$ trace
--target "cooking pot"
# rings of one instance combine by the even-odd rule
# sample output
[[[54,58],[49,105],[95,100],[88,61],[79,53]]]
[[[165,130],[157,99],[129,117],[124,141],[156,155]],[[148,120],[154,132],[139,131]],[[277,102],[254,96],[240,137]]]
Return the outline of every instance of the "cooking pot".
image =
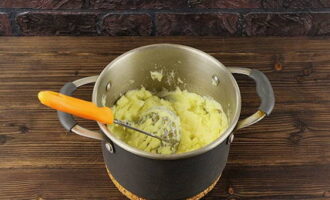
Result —
[[[117,187],[127,196],[132,199],[142,198],[149,199],[184,199],[193,197],[200,198],[212,188],[221,175],[227,161],[230,145],[233,141],[235,130],[252,125],[271,113],[274,106],[274,97],[273,90],[269,81],[263,73],[255,69],[226,67],[216,59],[206,53],[191,47],[173,44],[155,44],[134,49],[123,54],[114,60],[99,75],[84,78],[65,84],[59,92],[70,96],[80,86],[91,83],[95,83],[91,100],[98,106],[113,106],[118,98],[127,91],[140,88],[142,84],[147,90],[160,91],[164,88],[171,90],[178,86],[183,89],[205,96],[209,96],[220,102],[228,118],[228,129],[216,140],[204,147],[190,152],[170,155],[159,155],[140,150],[128,145],[119,139],[107,129],[106,125],[98,122],[101,132],[92,131],[79,126],[71,115],[62,112],[58,112],[59,119],[64,128],[74,133],[102,141],[103,156],[109,175]],[[247,75],[256,82],[256,91],[261,100],[261,105],[255,113],[245,119],[239,121],[241,106],[241,97],[239,88],[232,74],[234,73]],[[172,79],[170,80],[165,78],[160,82],[151,78],[150,71],[161,71]]]

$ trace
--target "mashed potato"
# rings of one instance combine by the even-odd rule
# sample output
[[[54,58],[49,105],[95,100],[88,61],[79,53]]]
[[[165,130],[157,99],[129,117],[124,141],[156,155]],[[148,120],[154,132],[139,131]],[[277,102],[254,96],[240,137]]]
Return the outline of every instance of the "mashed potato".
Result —
[[[169,91],[162,92],[157,96],[148,91],[143,88],[129,91],[119,99],[113,108],[114,114],[116,119],[124,120],[132,122],[133,125],[138,123],[141,113],[145,112],[155,106],[162,106],[172,111],[180,118],[181,130],[181,139],[176,153],[182,153],[198,149],[212,142],[216,139],[227,129],[228,125],[227,118],[220,104],[211,98],[207,97],[203,97],[194,93],[189,92],[185,90],[183,91],[178,88],[174,91],[167,92]],[[132,146],[145,151],[160,154],[170,154],[171,152],[168,148],[164,147],[158,139],[130,130],[114,124],[108,126],[110,131],[123,141]],[[140,128],[148,129],[148,127],[138,127]]]

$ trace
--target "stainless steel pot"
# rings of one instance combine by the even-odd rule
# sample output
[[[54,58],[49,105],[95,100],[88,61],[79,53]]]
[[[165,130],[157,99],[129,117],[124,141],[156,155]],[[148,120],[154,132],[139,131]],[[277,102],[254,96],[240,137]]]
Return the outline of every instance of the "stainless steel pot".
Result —
[[[130,146],[118,139],[108,130],[104,124],[98,123],[101,132],[91,131],[78,125],[70,114],[58,112],[59,120],[66,129],[77,134],[95,139],[102,140],[102,148],[106,166],[115,182],[119,184],[129,192],[140,197],[150,199],[182,199],[194,196],[206,189],[219,178],[226,163],[230,144],[233,140],[233,131],[253,124],[270,114],[274,106],[274,97],[273,90],[269,81],[263,73],[255,69],[226,67],[213,57],[199,50],[186,46],[171,44],[155,44],[134,49],[120,56],[114,60],[104,69],[100,75],[81,79],[65,84],[60,92],[67,95],[71,95],[79,87],[86,84],[95,82],[92,97],[92,101],[99,106],[113,106],[117,99],[128,90],[140,88],[142,84],[147,89],[153,91],[159,91],[164,88],[173,89],[177,86],[204,96],[210,96],[221,103],[229,121],[229,127],[219,138],[210,144],[200,149],[185,153],[170,155],[161,155],[145,152]],[[258,94],[261,100],[261,104],[257,111],[249,117],[239,121],[241,106],[241,100],[240,91],[232,73],[244,74],[255,80]],[[185,84],[173,81],[165,81],[159,82],[152,79],[149,71],[162,70],[166,73],[174,72],[175,76],[173,80],[180,78]]]

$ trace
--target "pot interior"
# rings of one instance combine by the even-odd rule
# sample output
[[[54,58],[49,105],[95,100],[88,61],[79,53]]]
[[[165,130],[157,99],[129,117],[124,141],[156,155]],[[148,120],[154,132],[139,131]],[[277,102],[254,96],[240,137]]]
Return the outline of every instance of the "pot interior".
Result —
[[[103,71],[99,77],[93,91],[93,102],[100,106],[105,106],[112,107],[118,98],[126,92],[133,89],[138,89],[142,86],[151,91],[160,91],[164,89],[173,90],[177,87],[196,93],[203,96],[209,96],[213,98],[221,104],[228,118],[229,124],[229,133],[225,133],[220,137],[227,137],[235,125],[236,125],[240,111],[240,93],[236,82],[231,73],[227,70],[225,66],[211,56],[199,50],[187,46],[168,44],[156,44],[138,48],[130,51],[120,56],[109,64]],[[163,77],[161,82],[151,79],[150,71],[162,71]]]

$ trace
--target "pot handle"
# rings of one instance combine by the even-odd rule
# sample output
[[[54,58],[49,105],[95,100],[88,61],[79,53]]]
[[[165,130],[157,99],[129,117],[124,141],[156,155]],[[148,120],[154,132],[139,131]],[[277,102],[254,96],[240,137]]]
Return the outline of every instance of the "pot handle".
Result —
[[[89,130],[78,125],[77,123],[71,114],[65,113],[66,112],[57,111],[57,113],[59,120],[62,125],[66,130],[77,134],[83,136],[99,140],[105,140],[105,136],[101,133]],[[61,93],[65,95],[72,96],[72,95],[79,87],[87,84],[96,82],[98,76],[89,76],[91,77],[87,77],[70,82],[66,83],[60,90],[60,94]]]
[[[237,122],[236,130],[249,126],[259,121],[270,114],[274,108],[275,100],[273,89],[269,80],[264,73],[256,69],[243,68],[237,67],[228,67],[228,68],[231,73],[242,74],[246,75],[253,79],[256,83],[256,90],[258,95],[261,100],[261,103],[259,107],[257,112],[246,118],[241,120]]]

